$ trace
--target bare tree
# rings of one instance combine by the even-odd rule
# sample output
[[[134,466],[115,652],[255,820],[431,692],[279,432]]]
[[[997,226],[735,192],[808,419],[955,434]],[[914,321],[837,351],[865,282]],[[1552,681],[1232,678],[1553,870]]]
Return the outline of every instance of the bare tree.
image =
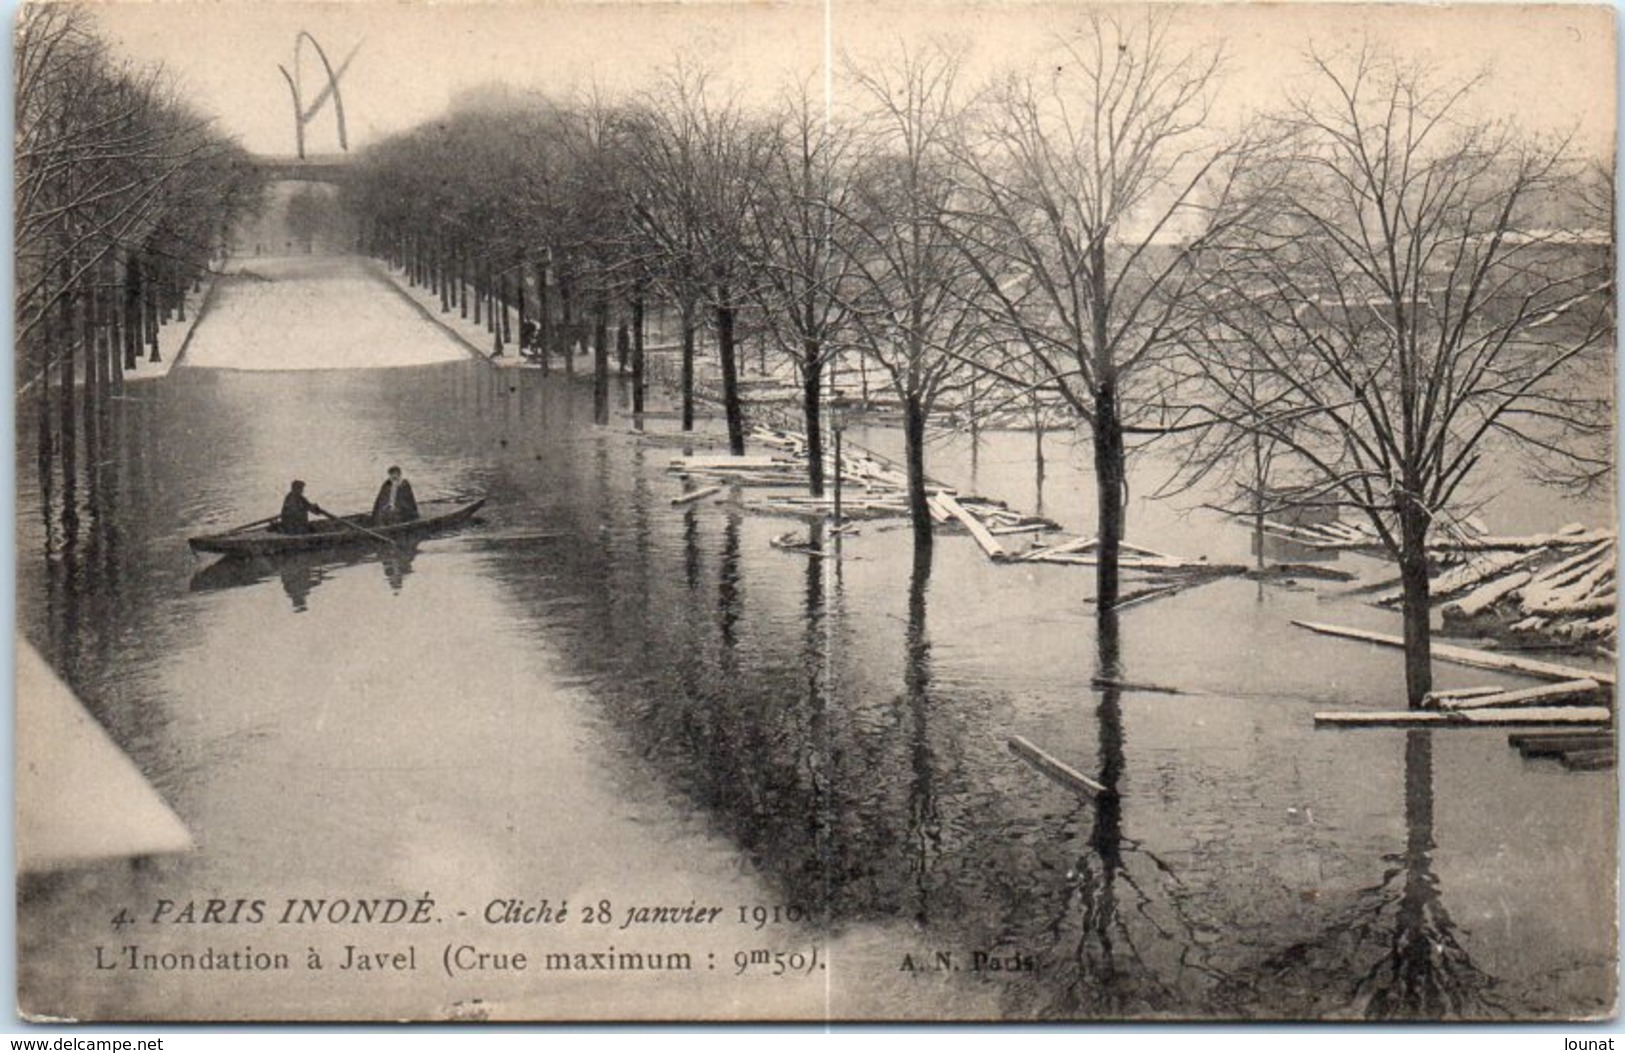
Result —
[[[107,392],[122,382],[122,370],[135,367],[142,345],[157,362],[160,326],[182,307],[184,292],[208,266],[236,217],[257,205],[264,182],[250,171],[245,153],[184,104],[160,73],[114,63],[84,6],[32,5],[20,17],[15,38],[14,222],[16,275],[13,293],[19,396],[30,391],[37,400],[38,453],[42,492],[49,519],[52,471],[61,468],[63,533],[71,540],[77,529],[75,478],[81,449],[90,464]]]
[[[962,208],[961,137],[964,132],[964,105],[958,90],[960,60],[947,50],[906,54],[894,68],[853,74],[867,106],[857,129],[858,162],[850,205],[840,211],[836,241],[850,262],[850,293],[846,293],[850,338],[866,357],[880,366],[903,409],[910,513],[918,546],[931,544],[931,519],[927,500],[924,455],[926,421],[939,399],[967,376],[984,327],[978,300],[980,284],[951,231],[954,214]]]
[[[757,205],[753,210],[752,256],[760,276],[754,286],[769,336],[795,366],[801,384],[803,420],[807,437],[809,491],[816,496],[824,492],[824,465],[821,422],[825,368],[835,350],[847,316],[841,289],[850,282],[851,256],[836,251],[836,225],[840,213],[851,208],[852,184],[847,162],[847,141],[824,113],[816,111],[805,84],[782,108],[766,152],[765,176]]]
[[[631,155],[642,175],[633,192],[633,214],[643,235],[657,248],[657,272],[680,313],[683,337],[682,388],[684,430],[692,430],[695,332],[702,303],[714,307],[730,448],[736,455],[745,452],[734,333],[737,311],[750,297],[744,268],[744,243],[766,139],[734,98],[720,99],[708,72],[681,63],[664,77],[658,90],[646,99],[630,129]]]
[[[1293,101],[1281,119],[1282,145],[1259,170],[1252,219],[1206,249],[1203,264],[1218,276],[1187,365],[1204,383],[1198,399],[1231,436],[1257,436],[1279,453],[1285,481],[1272,492],[1274,501],[1340,507],[1365,517],[1402,569],[1407,697],[1415,707],[1431,689],[1428,547],[1484,458],[1517,451],[1546,465],[1603,471],[1607,455],[1593,444],[1610,429],[1608,352],[1613,331],[1611,239],[1606,231],[1551,224],[1573,174],[1562,149],[1531,144],[1502,125],[1471,119],[1468,99],[1477,82],[1445,83],[1365,47],[1337,60],[1314,57],[1317,88]]]
[[[1238,150],[1218,146],[1205,129],[1217,56],[1202,51],[1181,53],[1168,42],[1168,21],[1159,15],[1132,22],[1092,13],[1078,38],[1065,40],[1040,74],[1008,77],[988,99],[975,152],[966,155],[975,190],[962,248],[984,283],[992,313],[1006,339],[1003,353],[985,366],[1019,389],[1037,388],[1057,395],[1092,434],[1098,509],[1097,601],[1108,607],[1118,596],[1118,553],[1125,529],[1128,444],[1133,436],[1157,436],[1178,425],[1165,411],[1159,366],[1177,349],[1206,275],[1194,266],[1189,247],[1230,213],[1220,207],[1234,185]]]

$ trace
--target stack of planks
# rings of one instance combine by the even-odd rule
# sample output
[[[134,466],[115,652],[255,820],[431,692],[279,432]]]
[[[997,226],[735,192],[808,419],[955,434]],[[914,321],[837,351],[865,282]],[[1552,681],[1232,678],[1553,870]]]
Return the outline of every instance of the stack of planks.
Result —
[[[1267,518],[1263,524],[1264,532],[1293,542],[1308,548],[1332,551],[1370,549],[1381,545],[1380,538],[1368,527],[1346,523],[1339,520],[1323,523],[1311,523],[1289,524]]]
[[[1120,541],[1119,569],[1126,571],[1167,572],[1183,573],[1201,576],[1216,576],[1242,573],[1247,569],[1238,565],[1212,564],[1205,560],[1175,556]],[[1029,550],[1016,558],[1022,562],[1039,562],[1095,567],[1099,562],[1097,537],[1070,540]]]
[[[1606,727],[1612,723],[1615,680],[1613,673],[1585,670],[1532,659],[1436,643],[1431,649],[1434,660],[1517,673],[1547,682],[1540,687],[1519,689],[1484,687],[1433,692],[1426,697],[1422,708],[1397,711],[1352,711],[1318,712],[1313,716],[1317,726],[1348,727],[1532,725],[1572,725]],[[1318,633],[1402,648],[1402,638],[1386,634],[1294,620],[1294,624]]]
[[[1508,737],[1509,746],[1518,749],[1525,759],[1555,759],[1569,770],[1590,771],[1613,769],[1617,763],[1617,745],[1612,731],[1594,732],[1542,732],[1513,734]]]

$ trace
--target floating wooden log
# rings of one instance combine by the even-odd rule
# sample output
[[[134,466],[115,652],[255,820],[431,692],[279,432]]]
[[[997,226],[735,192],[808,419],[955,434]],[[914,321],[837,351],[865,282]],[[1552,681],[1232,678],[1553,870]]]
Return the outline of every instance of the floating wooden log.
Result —
[[[1076,539],[1046,547],[1032,550],[1021,555],[1019,559],[1025,561],[1040,560],[1047,556],[1073,553],[1081,551],[1095,544],[1097,538],[1090,537]]]
[[[963,524],[988,556],[995,561],[1002,561],[1008,558],[1008,553],[982,522],[969,512],[951,495],[945,492],[940,492],[934,495],[942,508]]]
[[[1601,686],[1596,680],[1587,678],[1527,689],[1440,699],[1437,707],[1442,710],[1452,710],[1539,705],[1593,704],[1604,700]]]
[[[1380,711],[1331,711],[1314,713],[1316,726],[1357,727],[1446,726],[1568,725],[1607,726],[1613,714],[1608,707],[1554,706],[1449,711],[1427,710]]]
[[[1522,673],[1536,678],[1557,681],[1593,679],[1612,688],[1615,683],[1614,675],[1530,659],[1434,642],[1430,650],[1434,659],[1472,667]],[[1359,640],[1391,647],[1404,647],[1403,638],[1394,635],[1297,620],[1293,620],[1293,624],[1317,633]]]
[[[1119,611],[1177,593],[1185,587],[1185,583],[1167,585],[1141,590],[1119,598],[1118,602],[1111,606],[1112,610]]]
[[[1441,704],[1452,700],[1469,699],[1502,693],[1507,689],[1498,685],[1445,690],[1430,692],[1424,696],[1424,708],[1437,708]]]
[[[1032,765],[1040,772],[1069,789],[1093,799],[1111,793],[1104,785],[1092,779],[1035,746],[1023,737],[1013,736],[1008,741],[1008,749]]]
[[[1040,523],[1034,524],[998,527],[989,529],[991,534],[998,537],[1013,535],[1033,533],[1041,533],[1052,529],[1049,525]]]
[[[723,485],[712,485],[695,490],[672,499],[671,504],[675,506],[685,505],[723,491]]]
[[[778,469],[794,467],[794,462],[770,455],[750,455],[740,456],[723,455],[719,456],[698,456],[673,458],[669,465],[675,469],[707,468],[729,470],[760,469]]]
[[[1179,695],[1188,695],[1192,693],[1183,689],[1155,684],[1125,681],[1101,676],[1093,676],[1090,682],[1093,689],[1114,690]]]
[[[1310,578],[1318,580],[1345,582],[1354,580],[1355,575],[1349,572],[1332,568],[1300,563],[1281,563],[1259,568],[1249,568],[1242,575],[1248,579],[1258,581],[1280,581],[1298,578]]]

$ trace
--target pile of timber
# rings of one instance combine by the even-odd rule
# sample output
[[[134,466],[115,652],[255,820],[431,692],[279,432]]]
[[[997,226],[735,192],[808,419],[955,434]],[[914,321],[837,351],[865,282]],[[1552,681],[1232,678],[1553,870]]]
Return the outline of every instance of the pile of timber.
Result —
[[[748,511],[805,518],[831,515],[835,509],[833,492],[819,496],[772,491],[803,490],[806,484],[808,445],[803,435],[758,424],[751,433],[752,441],[775,452],[751,456],[710,455],[677,457],[670,461],[670,471],[701,487],[730,485],[769,491],[746,505]],[[939,484],[931,484],[930,508],[936,522],[965,530],[996,560],[1009,556],[997,538],[1015,534],[1035,534],[1059,530],[1054,522],[1010,509],[1006,504],[987,498],[961,495]],[[851,446],[841,458],[842,519],[904,518],[909,514],[906,473],[877,454]],[[826,480],[835,475],[834,454],[824,451]]]
[[[1522,545],[1464,551],[1453,565],[1445,568],[1433,582],[1434,602],[1443,602],[1442,615],[1446,630],[1463,635],[1482,635],[1536,645],[1560,646],[1591,645],[1613,646],[1617,638],[1617,545],[1614,533],[1572,527],[1555,534],[1520,540]]]
[[[804,518],[829,516],[835,508],[832,492],[817,497],[800,492],[805,486],[809,447],[803,434],[758,424],[751,433],[752,441],[774,452],[750,456],[694,455],[671,458],[669,470],[684,480],[685,492],[672,500],[675,506],[717,495],[724,487],[759,488],[765,492],[744,505],[748,512]],[[1006,503],[979,496],[963,495],[948,487],[931,482],[927,502],[933,521],[945,530],[964,530],[994,562],[1037,562],[1094,567],[1099,561],[1097,539],[1087,537],[1047,545],[1040,537],[1061,530],[1053,521],[1010,508]],[[841,457],[842,519],[857,520],[905,517],[909,514],[906,473],[879,455],[851,446]],[[1119,566],[1122,572],[1164,576],[1175,584],[1121,597],[1117,606],[1147,601],[1200,581],[1247,571],[1245,567],[1176,556],[1122,543]],[[833,478],[836,469],[831,451],[824,451],[826,478]],[[1027,537],[1029,549],[1011,551],[1012,539]]]
[[[1435,660],[1526,675],[1547,682],[1538,687],[1515,689],[1493,686],[1433,692],[1426,696],[1421,708],[1398,711],[1353,711],[1317,712],[1314,717],[1317,726],[1348,727],[1562,725],[1606,727],[1612,724],[1616,680],[1612,673],[1586,670],[1527,658],[1435,643],[1431,653]],[[1387,634],[1294,620],[1294,624],[1318,633],[1402,648],[1402,638]]]

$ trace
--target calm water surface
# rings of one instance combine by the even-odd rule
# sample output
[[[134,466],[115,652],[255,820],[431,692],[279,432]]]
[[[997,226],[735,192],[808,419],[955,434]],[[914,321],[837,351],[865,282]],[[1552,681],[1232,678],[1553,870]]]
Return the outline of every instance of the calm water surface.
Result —
[[[914,559],[908,531],[867,524],[834,561],[780,552],[768,539],[801,523],[743,513],[735,502],[670,506],[681,485],[663,469],[677,448],[592,424],[590,386],[468,362],[409,368],[257,374],[183,366],[113,406],[95,471],[75,481],[76,527],[48,520],[30,456],[19,458],[20,624],[195,833],[197,852],[136,867],[113,863],[28,880],[19,905],[23,1007],[80,1016],[257,1017],[702,1016],[1104,1018],[1532,1017],[1607,1013],[1615,998],[1615,777],[1522,760],[1501,731],[1315,731],[1315,709],[1398,706],[1403,676],[1397,654],[1302,633],[1292,617],[1398,630],[1396,616],[1335,592],[1222,580],[1096,623],[1086,568],[989,564],[966,537],[942,535],[929,562]],[[185,537],[271,514],[293,475],[328,509],[365,508],[386,464],[402,463],[421,497],[488,494],[484,524],[392,551],[231,567],[193,558]],[[160,899],[416,896],[429,892],[443,917],[432,933],[108,924],[120,907],[147,914]],[[415,943],[425,963],[416,972],[364,977],[332,970],[183,976],[94,968],[94,947],[320,949]],[[559,934],[483,924],[476,916],[498,897],[643,904],[788,905],[793,917],[771,925]],[[441,948],[463,942],[504,952],[598,949],[690,953],[692,975],[441,973]],[[1031,435],[1001,433],[934,443],[932,474],[1032,509]],[[1163,502],[1132,507],[1132,539],[1153,548],[1245,561],[1248,533]],[[1091,522],[1085,454],[1051,435],[1043,510],[1078,530]],[[1116,791],[1098,805],[1050,783],[1005,748],[1019,734]],[[797,979],[735,974],[735,953],[818,949],[826,968]],[[1537,517],[1513,493],[1495,527],[1528,530],[1603,513],[1544,502]],[[1097,672],[1181,692],[1090,688]],[[1442,687],[1484,682],[1484,675],[1441,666]],[[860,439],[888,451],[898,437],[875,428]],[[1384,568],[1358,559],[1343,566],[1375,578]]]

